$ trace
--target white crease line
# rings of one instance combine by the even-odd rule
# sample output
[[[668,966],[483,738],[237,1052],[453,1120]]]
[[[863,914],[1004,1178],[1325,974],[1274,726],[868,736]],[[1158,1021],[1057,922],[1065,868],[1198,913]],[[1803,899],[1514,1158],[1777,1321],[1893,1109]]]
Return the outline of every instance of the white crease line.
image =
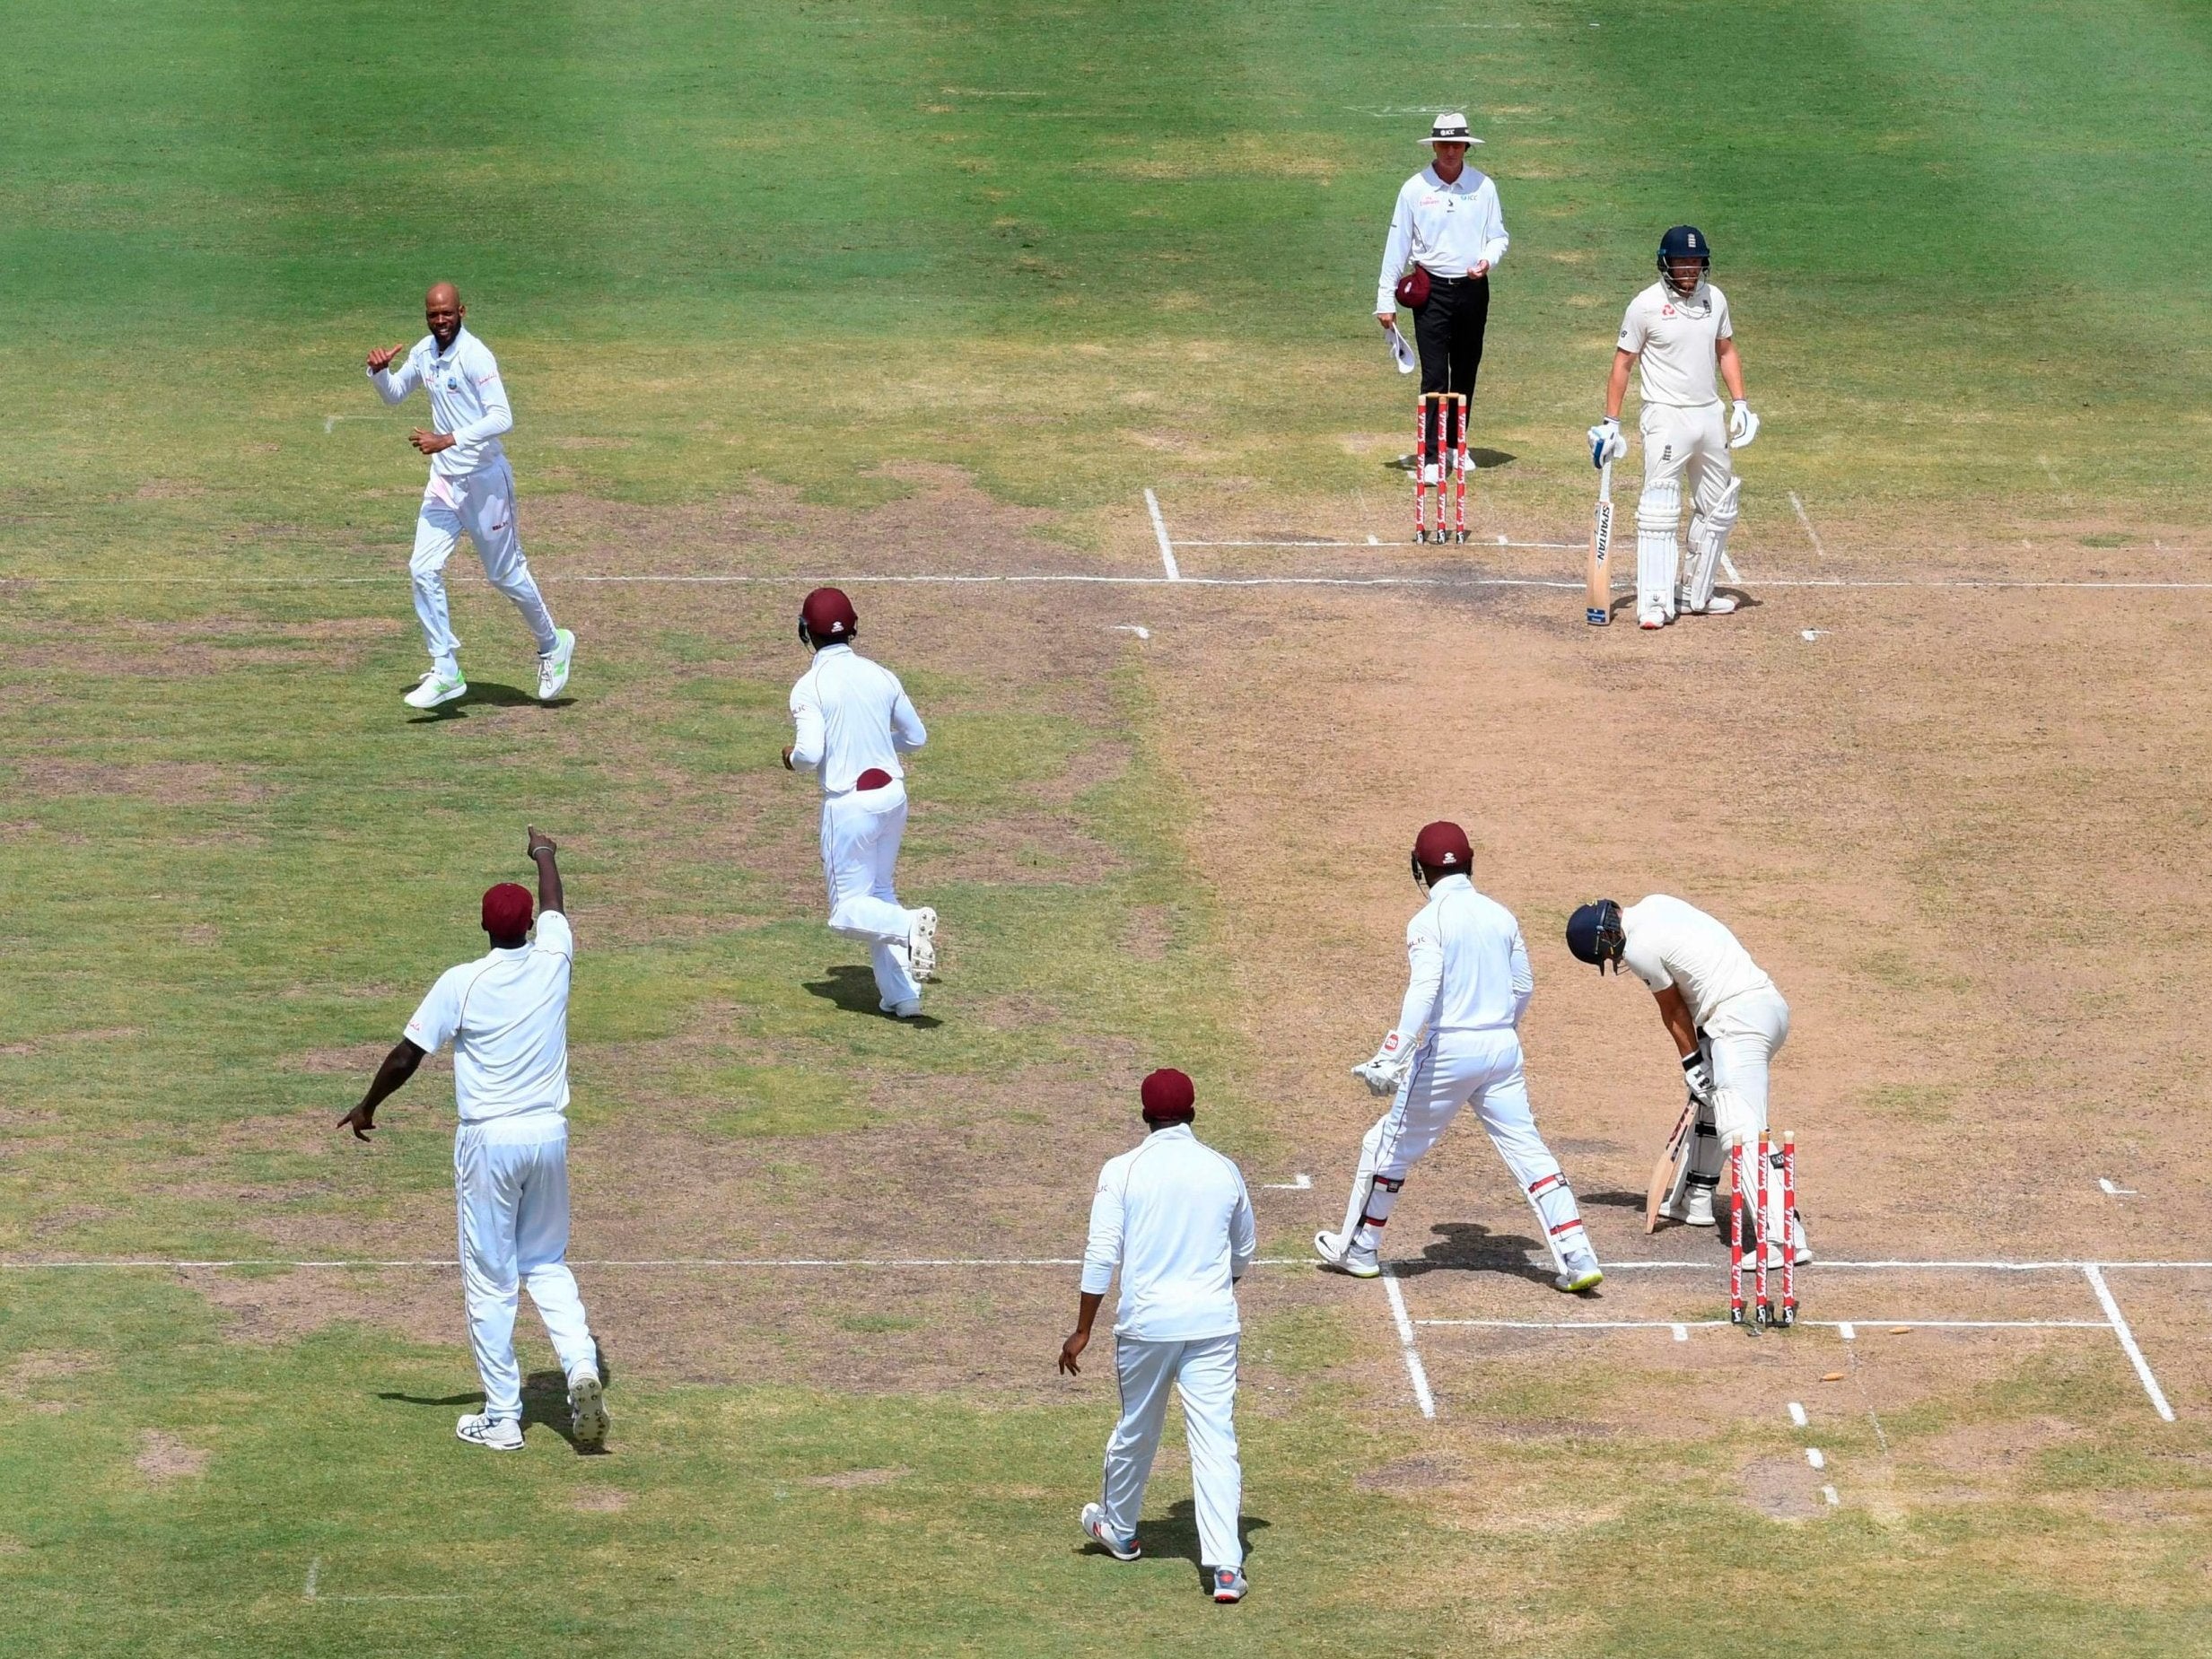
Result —
[[[2176,1417],[2139,1347],[2119,1305],[2096,1263],[2084,1263],[2082,1270],[2106,1315],[2111,1327],[2133,1366],[2158,1416],[2171,1423]]]
[[[917,1267],[1080,1267],[1080,1258],[734,1258],[730,1257],[569,1259],[571,1267],[793,1269]],[[99,1258],[39,1261],[0,1259],[0,1270],[195,1270],[273,1268],[312,1270],[454,1268],[458,1262],[450,1258],[210,1259]],[[1823,1260],[1814,1265],[1823,1270],[2115,1271],[2120,1270],[2212,1270],[2212,1261],[2165,1260],[2089,1261],[2072,1259],[2023,1261],[1980,1260]],[[1639,1270],[1721,1272],[1726,1264],[1683,1259],[1607,1262],[1608,1273]],[[1256,1266],[1314,1266],[1311,1257],[1257,1258]],[[1395,1264],[1429,1268],[1431,1264],[1415,1260]],[[1854,1323],[1871,1325],[1885,1322],[1862,1318]],[[1663,1329],[1678,1322],[1649,1322]]]
[[[311,1559],[306,1576],[303,1589],[303,1599],[309,1601],[317,1600],[317,1588],[319,1567],[319,1556]]]
[[[1677,1322],[1671,1325],[1673,1339],[1678,1342],[1686,1342],[1688,1339],[1688,1326],[1684,1323]]]
[[[1304,1191],[1311,1190],[1313,1183],[1308,1174],[1299,1171],[1291,1182],[1283,1183],[1263,1183],[1267,1190]]]
[[[1717,1328],[1731,1325],[1734,1322],[1719,1318],[1686,1321],[1604,1321],[1590,1320],[1529,1321],[1504,1319],[1423,1318],[1413,1323],[1422,1326],[1570,1331],[1641,1330],[1683,1330],[1689,1327]],[[1799,1318],[1796,1323],[1800,1326],[1849,1329],[1857,1324],[1877,1325],[1888,1328],[1980,1330],[1985,1329],[2109,1329],[2107,1321],[2052,1319],[2009,1320],[1863,1320],[1846,1322]]]
[[[1856,1340],[1856,1330],[1854,1322],[1838,1322],[1836,1328],[1840,1340],[1849,1341]]]
[[[1401,1343],[1403,1357],[1423,1418],[1432,1419],[1436,1417],[1435,1401],[1418,1349],[1413,1323],[1409,1317],[1404,1299],[1395,1271],[1386,1262],[1382,1268],[1381,1275]]]
[[[2109,1196],[2128,1196],[2138,1195],[2136,1190],[2120,1187],[2108,1178],[2099,1177],[2098,1184],[2103,1192]]]
[[[1180,580],[1179,569],[1174,552],[1174,546],[1167,529],[1156,493],[1149,487],[1143,491],[1143,496],[1156,536],[1167,581],[1172,582]]]
[[[1336,540],[1180,539],[1175,545],[1185,547],[1262,548],[1320,548],[1378,546],[1384,544],[1370,535],[1362,541]],[[1567,544],[1535,541],[1515,541],[1501,536],[1488,541],[1468,541],[1467,547],[1499,547],[1553,551],[1576,551],[1587,544]]]
[[[1825,559],[1824,546],[1808,515],[1801,500],[1796,492],[1788,492],[1788,498],[1795,512],[1812,544],[1817,556]]]

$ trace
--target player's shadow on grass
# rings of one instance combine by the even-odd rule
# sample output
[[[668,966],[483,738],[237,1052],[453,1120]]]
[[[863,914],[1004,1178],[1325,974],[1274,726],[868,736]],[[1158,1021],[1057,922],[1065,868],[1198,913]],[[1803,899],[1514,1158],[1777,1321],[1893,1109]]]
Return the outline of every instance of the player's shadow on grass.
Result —
[[[1578,1192],[1576,1196],[1582,1206],[1597,1206],[1631,1210],[1641,1215],[1648,1200],[1647,1193],[1622,1189],[1613,1189],[1587,1192]]]
[[[529,1373],[522,1383],[522,1423],[526,1433],[532,1423],[552,1428],[581,1456],[607,1455],[605,1445],[589,1450],[577,1446],[573,1433],[565,1374],[556,1369]],[[482,1408],[484,1395],[478,1391],[433,1397],[415,1395],[397,1391],[380,1391],[376,1398],[387,1401],[427,1407],[451,1408]],[[615,1377],[603,1346],[597,1350],[599,1368],[604,1386],[611,1386]]]
[[[831,1001],[839,1008],[848,1012],[867,1014],[879,1018],[889,1018],[881,1009],[881,997],[870,967],[843,964],[826,968],[823,979],[803,982],[803,988],[813,995]],[[903,1023],[922,1029],[937,1029],[942,1022],[925,1013]]]
[[[1504,1273],[1551,1287],[1554,1273],[1547,1247],[1534,1237],[1507,1233],[1493,1233],[1480,1224],[1447,1222],[1435,1224],[1430,1230],[1437,1241],[1426,1246],[1419,1258],[1398,1260],[1392,1265],[1402,1279],[1438,1270],[1469,1270]]]
[[[1201,1571],[1202,1581],[1210,1591],[1211,1582],[1202,1578],[1206,1565],[1202,1560],[1193,1499],[1187,1497],[1173,1501],[1164,1516],[1141,1523],[1137,1532],[1146,1559],[1183,1559]],[[1254,1551],[1254,1533],[1270,1528],[1269,1521],[1247,1513],[1239,1517],[1239,1536],[1248,1559]],[[1079,1552],[1103,1556],[1107,1553],[1100,1544],[1085,1541]]]
[[[414,716],[408,723],[433,723],[465,718],[471,704],[495,707],[541,706],[553,710],[573,706],[573,697],[560,697],[540,706],[534,693],[499,682],[470,681],[465,696]]]
[[[1470,446],[1467,452],[1470,462],[1476,470],[1489,470],[1512,464],[1517,458],[1515,454],[1491,449]],[[1386,468],[1408,473],[1412,469],[1413,457],[1410,452],[1383,464]]]

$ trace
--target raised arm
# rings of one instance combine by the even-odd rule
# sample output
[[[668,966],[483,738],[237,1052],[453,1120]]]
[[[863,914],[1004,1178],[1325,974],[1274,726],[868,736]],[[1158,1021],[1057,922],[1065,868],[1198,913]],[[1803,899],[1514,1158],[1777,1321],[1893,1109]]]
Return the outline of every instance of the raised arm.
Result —
[[[553,912],[566,915],[563,885],[556,865],[557,845],[552,839],[530,826],[527,832],[527,851],[538,871],[538,908],[541,912]]]

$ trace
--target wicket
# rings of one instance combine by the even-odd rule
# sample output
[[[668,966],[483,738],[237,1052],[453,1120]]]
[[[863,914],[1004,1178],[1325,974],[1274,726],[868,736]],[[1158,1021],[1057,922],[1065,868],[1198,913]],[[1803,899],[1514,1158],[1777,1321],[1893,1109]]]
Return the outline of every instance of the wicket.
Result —
[[[1778,1153],[1772,1148],[1767,1130],[1760,1132],[1756,1155],[1753,1294],[1753,1323],[1794,1326],[1797,1306],[1794,1278],[1795,1132],[1785,1132]],[[1731,1148],[1730,1268],[1730,1322],[1744,1324],[1745,1317],[1743,1275],[1746,1176],[1745,1148],[1740,1142]],[[1769,1246],[1772,1236],[1779,1236],[1779,1270],[1780,1305],[1778,1310],[1770,1294]],[[1779,1220],[1773,1223],[1770,1198],[1779,1198]]]
[[[1445,521],[1447,476],[1454,481],[1453,529],[1449,539],[1464,544],[1467,538],[1464,511],[1465,475],[1467,468],[1467,397],[1453,393],[1421,393],[1417,399],[1417,441],[1414,461],[1416,542],[1444,543],[1447,538]],[[1432,416],[1438,466],[1434,535],[1429,536],[1425,508]]]

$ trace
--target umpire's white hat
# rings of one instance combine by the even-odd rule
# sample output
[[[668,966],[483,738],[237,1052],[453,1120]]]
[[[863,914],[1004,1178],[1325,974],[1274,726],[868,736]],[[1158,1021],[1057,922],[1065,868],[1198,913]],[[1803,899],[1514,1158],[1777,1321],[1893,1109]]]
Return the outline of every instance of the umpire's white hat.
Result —
[[[1424,141],[1430,144],[1453,143],[1480,145],[1483,141],[1470,135],[1467,118],[1464,112],[1448,112],[1438,115],[1433,122],[1431,131]]]

